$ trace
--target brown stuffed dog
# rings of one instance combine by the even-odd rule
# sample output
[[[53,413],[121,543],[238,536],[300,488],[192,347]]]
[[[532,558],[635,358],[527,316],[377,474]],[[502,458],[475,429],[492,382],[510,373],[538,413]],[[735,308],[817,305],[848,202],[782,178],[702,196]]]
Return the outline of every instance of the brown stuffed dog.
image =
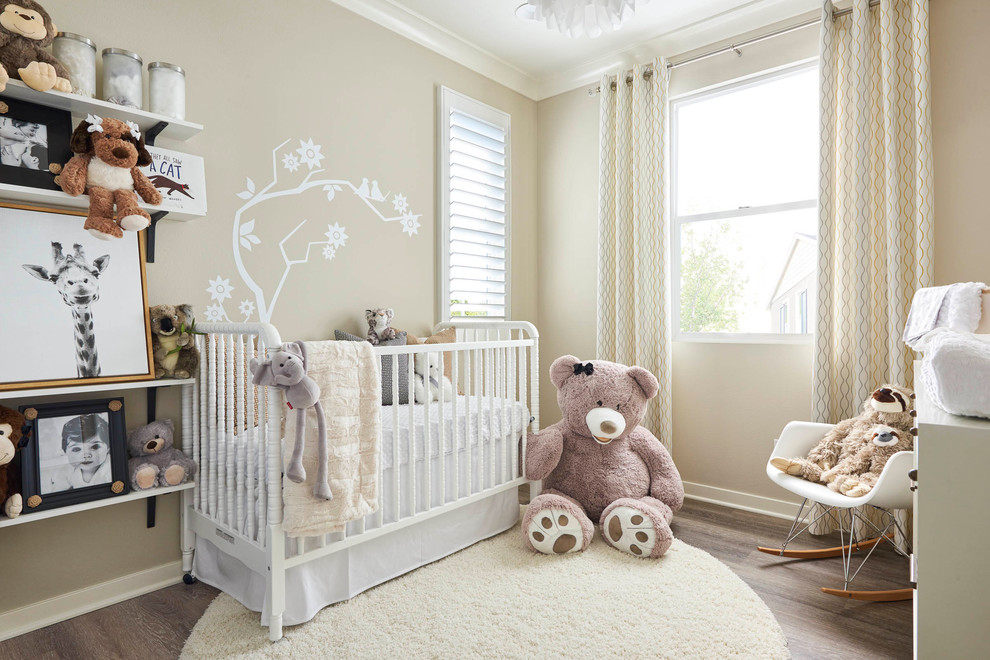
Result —
[[[829,483],[837,473],[831,472],[846,457],[856,456],[864,448],[872,443],[875,426],[885,425],[899,432],[901,438],[911,438],[918,433],[913,423],[916,413],[913,407],[914,392],[903,386],[888,384],[874,391],[864,402],[859,416],[841,421],[833,427],[806,457],[797,457],[790,459],[778,457],[771,460],[771,464],[782,471],[814,482]],[[829,479],[822,478],[825,473],[829,473]]]
[[[170,377],[183,379],[192,377],[198,369],[200,356],[193,340],[194,315],[191,305],[158,305],[150,308],[150,312],[155,378]]]
[[[25,423],[25,416],[13,409],[0,406],[0,504],[3,504],[5,514],[12,519],[21,513],[23,505],[20,489],[20,482],[19,475],[16,469],[8,471],[8,466],[13,460],[16,453],[26,444],[27,440],[22,434],[22,429]]]
[[[71,137],[70,146],[75,155],[70,160],[58,178],[59,185],[68,195],[77,196],[86,192],[90,195],[89,211],[84,227],[98,239],[122,238],[122,230],[139,231],[148,226],[151,220],[148,213],[139,208],[135,190],[148,204],[157,205],[162,202],[162,196],[139,167],[151,164],[151,158],[138,126],[134,123],[90,115],[77,126]]]
[[[1,5],[0,18],[0,92],[4,91],[9,78],[19,78],[31,88],[44,92],[53,89],[63,92],[72,92],[68,71],[58,60],[43,49],[54,40],[57,29],[48,14],[41,5],[33,0],[19,0]]]

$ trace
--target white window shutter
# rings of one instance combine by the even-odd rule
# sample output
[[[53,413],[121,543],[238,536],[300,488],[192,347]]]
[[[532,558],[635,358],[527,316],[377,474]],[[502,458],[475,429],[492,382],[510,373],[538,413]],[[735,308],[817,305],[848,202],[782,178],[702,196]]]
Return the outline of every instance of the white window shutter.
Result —
[[[441,235],[441,301],[446,318],[475,317],[502,319],[508,316],[509,127],[509,116],[441,87],[441,210],[443,231]]]

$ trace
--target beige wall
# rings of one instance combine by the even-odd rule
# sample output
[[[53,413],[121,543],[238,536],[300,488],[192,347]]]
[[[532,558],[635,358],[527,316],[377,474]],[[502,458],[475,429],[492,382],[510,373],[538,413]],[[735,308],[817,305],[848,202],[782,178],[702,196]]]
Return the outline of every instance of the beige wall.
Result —
[[[240,301],[249,297],[234,266],[231,243],[233,217],[248,175],[261,187],[271,179],[272,148],[285,140],[313,140],[322,146],[324,176],[360,183],[363,176],[380,181],[382,192],[402,192],[423,224],[419,235],[411,238],[362,209],[349,192],[330,204],[321,190],[257,210],[256,234],[264,241],[248,257],[270,295],[282,270],[276,243],[304,218],[313,240],[321,240],[329,222],[345,225],[350,238],[334,261],[318,258],[292,270],[272,319],[286,339],[325,339],[336,326],[359,331],[365,307],[390,306],[396,310],[395,325],[420,334],[437,322],[435,275],[435,102],[437,85],[446,85],[512,114],[512,305],[514,319],[537,321],[536,103],[325,0],[292,0],[275,4],[229,0],[126,3],[126,12],[109,0],[48,0],[44,3],[61,29],[86,35],[103,47],[121,47],[139,52],[146,62],[163,59],[188,69],[188,118],[205,126],[203,133],[188,142],[159,144],[204,156],[207,169],[210,216],[190,223],[164,222],[159,227],[157,261],[147,269],[151,302],[191,302],[201,314],[209,303],[209,278],[228,277],[235,290],[226,307],[233,321]],[[6,572],[1,612],[178,559],[177,496],[165,496],[159,504],[159,526],[145,530],[143,501],[0,530],[0,544],[8,557],[18,557],[18,570]],[[137,393],[126,400],[129,427],[143,421],[143,395]],[[177,414],[176,393],[163,394],[161,416]],[[286,244],[293,257],[305,250],[304,242]]]
[[[774,437],[788,420],[809,418],[811,397],[811,345],[720,344],[675,342],[673,348],[673,398],[674,458],[685,481],[781,499],[785,495],[765,478],[764,467]],[[539,102],[540,232],[539,236],[541,356],[545,368],[558,356],[570,352],[585,359],[595,355],[595,321],[598,183],[598,98],[581,89]],[[743,58],[725,54],[698,64],[673,70],[670,87],[672,96],[817,55],[817,31],[812,27],[747,49]],[[545,373],[541,385],[541,422],[545,425],[560,419],[554,388]]]

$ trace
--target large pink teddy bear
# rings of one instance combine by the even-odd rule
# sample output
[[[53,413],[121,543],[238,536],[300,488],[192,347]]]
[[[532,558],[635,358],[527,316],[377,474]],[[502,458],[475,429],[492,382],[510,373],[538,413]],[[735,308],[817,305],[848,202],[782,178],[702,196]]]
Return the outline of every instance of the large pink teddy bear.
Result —
[[[586,550],[593,537],[595,521],[600,524],[607,544],[638,557],[660,558],[668,549],[674,539],[669,525],[674,511],[681,509],[684,494],[682,480],[666,448],[646,429],[640,426],[650,399],[658,394],[658,380],[646,369],[597,360],[585,363],[568,354],[555,360],[550,369],[551,380],[558,389],[558,402],[564,419],[528,438],[525,469],[527,479],[543,480],[544,491],[530,503],[521,526],[529,548],[547,554],[561,554]]]

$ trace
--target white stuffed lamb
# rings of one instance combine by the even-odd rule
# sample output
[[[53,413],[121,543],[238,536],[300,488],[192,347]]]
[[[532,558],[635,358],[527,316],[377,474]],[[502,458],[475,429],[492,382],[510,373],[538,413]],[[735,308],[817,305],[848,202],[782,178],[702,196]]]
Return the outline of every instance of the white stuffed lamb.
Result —
[[[440,388],[443,387],[443,400],[447,402],[453,400],[453,388],[449,379],[443,375],[443,364],[440,353],[420,353],[415,356],[414,366],[415,378],[415,402],[420,403],[440,399]]]

